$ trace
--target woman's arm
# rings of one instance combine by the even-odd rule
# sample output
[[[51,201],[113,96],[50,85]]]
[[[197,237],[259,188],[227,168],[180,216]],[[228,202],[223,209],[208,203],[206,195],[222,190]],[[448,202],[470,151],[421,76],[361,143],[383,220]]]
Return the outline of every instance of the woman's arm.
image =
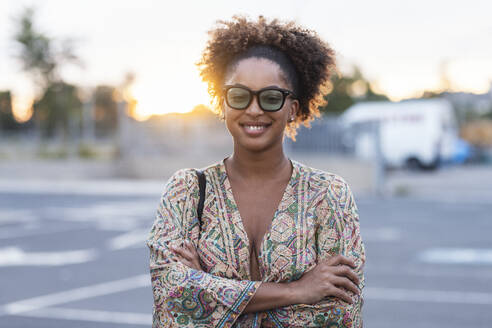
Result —
[[[298,281],[287,283],[262,283],[253,297],[244,310],[245,313],[254,312],[259,312],[296,304],[313,304],[318,302],[328,296],[333,296],[344,300],[349,303],[353,303],[352,298],[340,287],[344,287],[352,291],[358,295],[360,292],[356,284],[358,284],[358,279],[354,272],[349,268],[349,265],[355,265],[350,260],[342,256],[337,256],[320,262],[315,268],[304,274]]]
[[[180,262],[172,250],[186,240],[197,241],[199,228],[196,213],[198,198],[198,186],[194,172],[187,170],[179,170],[169,181],[162,196],[154,223],[146,242],[150,252],[150,265],[151,281],[154,300],[153,313],[153,327],[194,327],[198,325],[210,327],[231,327],[236,321],[261,284],[257,282],[245,280],[241,281],[219,277],[187,266]]]
[[[333,200],[328,197],[320,204],[318,216],[321,221],[317,234],[317,242],[318,256],[321,260],[313,269],[306,273],[297,281],[289,283],[261,283],[241,313],[259,312],[270,310],[275,311],[288,306],[288,311],[296,313],[295,318],[302,318],[298,323],[309,322],[315,319],[314,315],[332,314],[340,320],[340,327],[349,326],[349,321],[356,325],[361,321],[360,314],[362,303],[361,291],[363,286],[362,268],[365,261],[364,247],[360,238],[357,209],[350,190],[346,185],[345,198],[336,200],[341,204],[339,208],[333,208]],[[192,243],[186,243],[181,247],[169,247],[176,256],[176,260],[196,270],[201,270],[198,255]]]
[[[341,288],[343,287],[359,295],[360,292],[358,288],[359,280],[357,276],[349,267],[355,267],[353,261],[340,255],[319,262],[313,269],[306,273],[297,281],[286,283],[263,282],[245,308],[243,313],[261,312],[295,304],[311,304],[316,303],[328,296],[333,296],[342,299],[351,304],[354,300]],[[182,247],[171,247],[180,262],[196,270],[202,270],[199,261],[199,256],[195,248],[192,243],[185,241]]]
[[[360,232],[358,209],[353,195],[348,185],[343,178],[337,177],[329,183],[323,200],[317,207],[316,214],[319,220],[319,224],[316,234],[316,244],[318,252],[318,258],[330,258],[337,255],[341,255],[349,259],[355,264],[353,271],[357,277],[357,286],[360,293],[354,293],[354,289],[343,287],[344,291],[355,301],[351,304],[342,298],[334,297],[328,297],[313,305],[294,305],[288,308],[292,318],[302,318],[291,324],[295,326],[304,322],[314,322],[318,326],[330,326],[359,328],[363,326],[362,313],[363,300],[362,293],[365,283],[363,271],[366,259],[365,249]]]

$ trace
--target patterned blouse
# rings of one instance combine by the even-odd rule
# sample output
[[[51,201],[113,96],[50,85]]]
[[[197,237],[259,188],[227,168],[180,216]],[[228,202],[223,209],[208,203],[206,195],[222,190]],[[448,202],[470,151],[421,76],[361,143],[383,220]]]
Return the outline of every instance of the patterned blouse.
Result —
[[[251,280],[250,267],[249,241],[233,196],[223,160],[205,168],[206,183],[206,196],[201,223],[196,216],[199,199],[198,179],[193,169],[183,169],[178,171],[168,180],[157,211],[157,215],[147,240],[150,251],[150,273],[154,299],[153,314],[153,327],[361,327],[363,298],[350,291],[345,291],[356,300],[352,305],[334,297],[327,297],[317,304],[296,304],[259,313],[241,314],[262,282]],[[344,179],[337,175],[312,168],[291,159],[293,167],[292,175],[270,225],[263,238],[258,257],[259,268],[263,282],[287,282],[296,280],[315,266],[317,261],[325,257],[341,254],[353,260],[357,266],[355,270],[360,279],[360,290],[364,287],[365,248],[360,236],[358,210],[353,195]],[[177,261],[169,245],[179,246],[185,240],[191,240],[197,248],[203,271],[192,269]]]

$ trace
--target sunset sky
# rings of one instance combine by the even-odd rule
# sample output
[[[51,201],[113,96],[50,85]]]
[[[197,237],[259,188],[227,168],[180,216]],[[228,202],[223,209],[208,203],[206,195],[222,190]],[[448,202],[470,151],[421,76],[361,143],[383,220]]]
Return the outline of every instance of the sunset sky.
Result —
[[[153,113],[184,112],[201,103],[208,104],[208,96],[194,64],[198,60],[207,39],[207,32],[217,19],[227,19],[236,14],[294,19],[302,25],[318,32],[337,52],[341,67],[357,64],[377,90],[386,93],[393,100],[417,96],[424,90],[438,90],[441,86],[441,76],[445,71],[451,83],[452,89],[481,93],[489,89],[492,77],[492,0],[451,1],[394,1],[386,0],[364,1],[225,1],[219,0],[197,1],[138,1],[88,0],[84,1],[54,0],[33,1],[19,0],[1,0],[0,5],[0,90],[12,90],[17,110],[28,106],[36,91],[29,77],[22,72],[20,63],[14,58],[19,48],[11,41],[14,31],[13,18],[19,14],[24,6],[34,5],[38,9],[37,24],[41,30],[56,38],[73,38],[76,42],[76,52],[84,63],[84,67],[69,66],[62,71],[64,79],[87,89],[100,84],[121,85],[126,72],[135,72],[136,78],[132,92],[138,103],[139,118],[143,119]]]

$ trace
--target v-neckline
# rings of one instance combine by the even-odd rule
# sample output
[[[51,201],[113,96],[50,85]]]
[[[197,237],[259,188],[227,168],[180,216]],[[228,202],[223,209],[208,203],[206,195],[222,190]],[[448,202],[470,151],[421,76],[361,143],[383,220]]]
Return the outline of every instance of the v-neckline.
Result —
[[[274,222],[282,205],[290,194],[292,194],[292,190],[297,174],[297,164],[295,160],[288,158],[291,164],[291,170],[292,168],[291,176],[283,192],[281,199],[279,201],[269,224],[259,243],[259,251],[257,254],[257,258],[261,276],[262,276],[261,261],[261,256],[264,244],[268,238],[266,237],[270,234]],[[243,220],[233,193],[228,174],[225,165],[225,160],[229,157],[225,157],[220,163],[221,170],[224,177],[223,181],[227,199],[232,203],[238,219],[238,226],[241,232],[244,236],[248,251],[248,271],[251,276],[250,265],[252,247],[250,239],[244,225]]]

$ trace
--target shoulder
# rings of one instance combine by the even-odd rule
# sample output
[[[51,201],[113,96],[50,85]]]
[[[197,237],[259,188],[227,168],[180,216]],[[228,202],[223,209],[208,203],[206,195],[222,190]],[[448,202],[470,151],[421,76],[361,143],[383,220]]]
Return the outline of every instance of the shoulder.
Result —
[[[178,170],[167,180],[166,184],[165,191],[174,190],[172,191],[185,190],[194,190],[194,188],[198,186],[197,170],[204,172],[206,176],[209,176],[220,170],[220,161],[201,168],[183,168]]]
[[[326,203],[331,206],[342,209],[348,208],[355,205],[354,198],[350,187],[345,178],[335,173],[314,168],[298,162],[296,162],[299,173],[300,183],[305,180],[310,190],[316,193],[316,195]]]
[[[335,173],[314,168],[299,162],[293,161],[298,168],[299,175],[301,179],[305,179],[309,183],[310,187],[323,190],[327,192],[339,195],[350,190],[349,184],[347,182],[343,177]]]
[[[174,173],[169,178],[166,183],[166,188],[164,189],[174,188],[187,187],[191,180],[192,176],[196,176],[195,170],[191,168],[183,168],[178,170]]]

